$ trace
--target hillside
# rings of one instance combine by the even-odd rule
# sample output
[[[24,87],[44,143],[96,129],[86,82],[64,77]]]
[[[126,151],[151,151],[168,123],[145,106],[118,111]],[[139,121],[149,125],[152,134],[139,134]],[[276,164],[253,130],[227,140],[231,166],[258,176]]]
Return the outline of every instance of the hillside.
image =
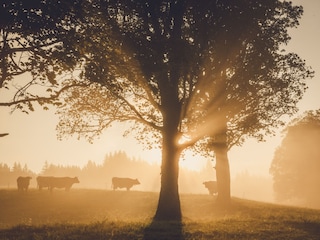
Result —
[[[88,190],[74,189],[69,192],[55,191],[51,194],[45,190],[41,192],[33,190],[26,194],[21,194],[13,190],[0,190],[0,239],[319,239],[320,233],[320,210],[290,207],[263,203],[234,198],[228,208],[222,208],[214,203],[214,197],[207,195],[181,194],[181,204],[183,215],[183,223],[152,223],[152,217],[156,209],[158,194],[153,192]]]

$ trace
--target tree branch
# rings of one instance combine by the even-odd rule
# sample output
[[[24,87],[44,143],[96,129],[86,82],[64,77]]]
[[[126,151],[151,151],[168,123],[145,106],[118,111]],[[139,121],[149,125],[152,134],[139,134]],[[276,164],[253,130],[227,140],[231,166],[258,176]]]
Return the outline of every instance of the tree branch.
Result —
[[[55,93],[48,97],[39,97],[27,98],[18,100],[14,100],[9,102],[0,102],[0,106],[8,106],[8,107],[19,104],[22,104],[34,102],[47,102],[58,99],[63,92],[71,88],[76,87],[87,87],[93,83],[73,83],[73,84],[62,87],[61,89],[55,92]]]

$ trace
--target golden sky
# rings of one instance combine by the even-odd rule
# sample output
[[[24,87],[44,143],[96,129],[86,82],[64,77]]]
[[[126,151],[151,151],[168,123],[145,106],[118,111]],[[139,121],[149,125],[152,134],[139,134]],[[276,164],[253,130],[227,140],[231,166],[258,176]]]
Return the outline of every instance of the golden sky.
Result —
[[[119,150],[124,150],[130,156],[153,162],[160,162],[160,151],[144,151],[142,146],[138,145],[132,137],[123,138],[120,132],[117,130],[123,126],[115,126],[111,129],[107,130],[100,139],[95,140],[92,145],[84,140],[68,139],[59,142],[56,138],[55,127],[57,123],[57,118],[52,111],[36,111],[28,115],[17,111],[10,115],[10,109],[6,107],[0,107],[0,133],[10,133],[10,135],[5,137],[0,138],[0,163],[7,163],[11,168],[14,162],[19,162],[24,165],[26,163],[31,170],[39,173],[45,162],[56,164],[69,165],[77,165],[82,166],[90,160],[99,163],[103,162],[105,154]],[[302,101],[299,103],[300,113],[304,112],[305,110],[320,109],[320,30],[319,26],[320,22],[320,0],[292,0],[294,4],[303,5],[305,11],[298,28],[290,31],[292,39],[287,49],[297,53],[315,70],[315,77],[306,83],[309,87]],[[275,148],[281,143],[281,136],[279,133],[276,137],[268,138],[266,143],[257,143],[255,139],[250,139],[241,147],[233,148],[229,153],[231,172],[232,176],[247,170],[250,174],[267,176]],[[205,160],[198,158],[193,158],[187,155],[187,159],[183,161],[181,165],[190,168],[198,169],[205,164]]]

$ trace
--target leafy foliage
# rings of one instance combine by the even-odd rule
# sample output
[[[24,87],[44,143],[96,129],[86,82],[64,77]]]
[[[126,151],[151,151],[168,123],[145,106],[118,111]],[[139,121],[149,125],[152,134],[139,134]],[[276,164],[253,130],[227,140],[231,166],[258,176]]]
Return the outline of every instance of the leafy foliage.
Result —
[[[66,35],[71,34],[71,30],[66,24],[72,16],[78,15],[81,8],[78,1],[69,2],[63,2],[36,0],[31,2],[20,0],[11,1],[1,0],[0,19],[0,88],[5,88],[15,92],[11,99],[1,103],[0,106],[12,106],[27,113],[34,110],[33,102],[38,102],[46,111],[48,104],[60,104],[56,99],[59,95],[61,88],[61,78],[72,78],[72,72],[78,60],[74,59],[69,55],[65,56],[62,62],[59,56],[64,55],[64,50],[67,46]]]
[[[82,24],[83,32],[77,44],[73,44],[76,52],[84,51],[85,57],[83,77],[106,87],[106,89],[87,92],[80,89],[77,94],[83,102],[95,101],[97,108],[79,109],[80,101],[67,99],[60,115],[66,114],[61,123],[66,126],[73,126],[73,131],[83,136],[99,134],[104,127],[108,127],[112,121],[123,121],[127,120],[143,124],[148,127],[137,127],[140,136],[145,136],[146,130],[162,130],[166,125],[166,116],[172,111],[178,112],[179,117],[177,125],[181,134],[192,140],[191,145],[205,136],[215,135],[220,129],[225,115],[228,123],[228,145],[241,144],[245,136],[254,136],[262,140],[265,133],[272,133],[273,128],[283,124],[279,118],[285,114],[293,114],[296,110],[296,103],[300,100],[305,89],[305,84],[302,80],[312,76],[312,72],[306,67],[304,62],[295,54],[285,52],[282,48],[289,40],[287,28],[296,26],[303,9],[295,7],[286,2],[253,1],[247,4],[235,2],[201,3],[173,3],[164,1],[159,3],[144,1],[138,3],[111,1],[107,6],[103,5],[95,8],[97,17],[87,16],[90,20]],[[100,124],[88,127],[92,121],[92,115]],[[58,128],[60,133],[69,134],[68,128]],[[77,111],[82,114],[66,117],[69,113]]]
[[[301,7],[293,6],[291,2],[277,0],[183,1],[163,0],[158,1],[150,0],[99,0],[64,2],[38,0],[31,4],[18,0],[2,4],[15,24],[6,21],[10,28],[3,27],[2,49],[8,47],[7,34],[13,37],[11,49],[14,53],[19,53],[14,44],[22,45],[14,39],[21,36],[27,43],[22,49],[22,53],[31,53],[24,64],[33,66],[25,69],[31,72],[33,79],[21,88],[18,95],[23,101],[13,100],[15,104],[26,103],[29,109],[33,110],[30,102],[39,100],[39,96],[25,90],[37,83],[50,89],[48,97],[40,99],[46,103],[61,104],[53,101],[67,92],[66,103],[60,109],[61,120],[58,129],[62,135],[76,134],[91,140],[116,121],[132,121],[137,132],[138,139],[144,141],[151,130],[157,144],[161,144],[163,153],[162,184],[165,194],[174,193],[163,206],[168,214],[180,216],[180,211],[169,211],[180,207],[177,187],[179,155],[184,149],[207,137],[217,142],[221,136],[225,145],[241,144],[245,136],[253,136],[261,140],[265,133],[272,133],[273,128],[282,124],[280,116],[294,113],[305,88],[304,79],[311,77],[312,72],[297,54],[284,52],[283,47],[289,42],[288,28],[296,27],[303,11]],[[4,50],[1,76],[2,84],[20,70],[15,67],[8,76],[6,66],[16,64],[15,58]],[[55,79],[66,73],[70,75],[59,82]],[[181,143],[182,137],[189,140]]]
[[[320,164],[320,152],[319,148],[320,134],[320,110],[316,111],[310,111],[292,121],[287,127],[285,131],[285,136],[281,144],[275,153],[270,170],[271,173],[274,179],[274,189],[277,200],[297,202],[304,205],[315,207],[315,206],[319,207],[320,193],[319,188],[320,174],[319,176]]]
[[[32,74],[32,80],[21,87],[14,100],[23,110],[23,104],[17,100],[26,99],[28,110],[34,110],[29,101],[37,99],[42,106],[45,102],[59,104],[51,98],[60,97],[61,85],[72,85],[81,78],[98,83],[107,89],[99,90],[96,84],[93,90],[78,89],[78,98],[97,105],[97,108],[78,108],[78,102],[70,99],[76,97],[73,89],[70,97],[65,98],[70,107],[64,106],[60,112],[78,111],[82,114],[66,114],[61,123],[64,127],[57,128],[63,134],[77,133],[90,139],[110,125],[111,121],[133,121],[144,125],[135,125],[140,134],[153,130],[160,131],[164,127],[165,115],[174,109],[179,115],[178,124],[181,133],[198,140],[205,135],[213,135],[218,131],[222,114],[227,116],[229,144],[241,144],[245,135],[254,136],[262,140],[264,133],[272,133],[272,128],[282,123],[278,117],[297,111],[295,105],[304,92],[305,85],[301,80],[309,77],[313,74],[296,54],[284,52],[282,48],[290,39],[287,29],[298,25],[298,20],[302,13],[302,7],[292,6],[290,2],[253,0],[243,2],[235,1],[180,2],[164,1],[155,2],[146,0],[135,3],[131,1],[75,1],[68,3],[37,0],[31,4],[18,0],[11,2],[3,1],[1,32],[2,65],[1,72],[2,86],[8,87],[8,82],[15,76],[28,72]],[[41,98],[35,91],[34,85],[41,85],[47,88],[46,98]],[[73,81],[61,81],[62,75],[67,72]],[[92,118],[87,115],[92,115],[99,124],[89,127]],[[199,124],[205,126],[199,132]]]

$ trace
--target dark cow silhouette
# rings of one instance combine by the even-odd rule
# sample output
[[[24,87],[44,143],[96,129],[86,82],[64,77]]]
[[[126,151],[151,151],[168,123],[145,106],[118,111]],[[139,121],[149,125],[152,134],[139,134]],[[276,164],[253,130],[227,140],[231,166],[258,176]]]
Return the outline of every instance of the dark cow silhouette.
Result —
[[[38,176],[37,178],[37,182],[39,190],[42,190],[43,187],[49,187],[47,188],[51,191],[55,188],[65,188],[66,192],[67,190],[68,192],[74,183],[79,183],[79,181],[77,177],[72,178],[68,177],[56,177]]]
[[[216,194],[218,193],[217,182],[215,181],[205,181],[207,182],[203,182],[203,183],[208,190],[210,195]]]
[[[139,179],[124,178],[114,177],[112,179],[112,186],[113,190],[116,190],[118,188],[126,188],[128,192],[134,185],[137,185],[141,183],[137,180]]]
[[[30,180],[33,178],[29,176],[25,177],[19,176],[17,179],[17,183],[18,191],[27,191],[30,183]]]
[[[42,190],[42,188],[47,187],[49,190],[51,185],[52,179],[53,177],[42,176],[38,176],[36,179],[38,188],[40,190]]]

